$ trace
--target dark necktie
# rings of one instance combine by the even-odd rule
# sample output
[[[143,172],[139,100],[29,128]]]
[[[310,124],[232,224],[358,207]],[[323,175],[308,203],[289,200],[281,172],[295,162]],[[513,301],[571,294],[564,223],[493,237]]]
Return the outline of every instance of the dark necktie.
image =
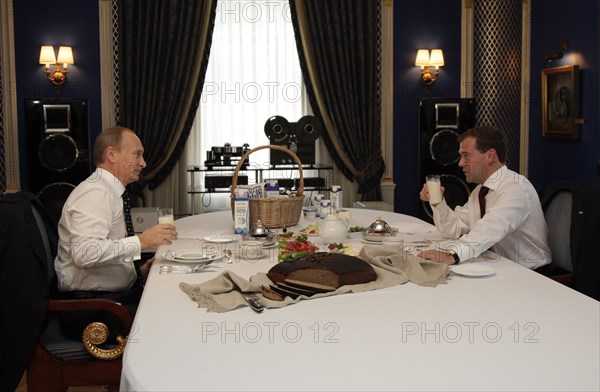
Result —
[[[128,192],[126,189],[122,195],[123,203],[123,211],[126,228],[127,234],[128,237],[136,235],[133,228],[131,213],[131,204]],[[140,266],[138,262],[133,261],[136,273],[136,280],[133,287],[140,286],[143,280]]]
[[[122,195],[123,203],[123,210],[126,228],[127,233],[127,237],[135,235],[131,215],[131,204],[128,192],[126,189]]]
[[[479,202],[480,210],[480,216],[482,219],[485,214],[486,208],[486,202],[485,197],[487,194],[489,190],[489,188],[485,186],[482,186],[479,192],[478,198]]]

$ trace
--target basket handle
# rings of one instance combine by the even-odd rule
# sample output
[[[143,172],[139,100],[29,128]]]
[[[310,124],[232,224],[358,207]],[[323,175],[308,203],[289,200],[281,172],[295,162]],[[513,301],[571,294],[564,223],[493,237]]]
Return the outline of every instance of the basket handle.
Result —
[[[281,151],[286,153],[292,157],[296,163],[298,167],[299,175],[299,185],[297,195],[303,195],[304,184],[302,163],[296,154],[292,151],[284,147],[277,145],[262,145],[254,148],[245,153],[240,159],[234,171],[231,188],[231,194],[232,200],[234,197],[234,192],[237,185],[238,175],[241,168],[243,164],[249,156],[253,152],[268,148]]]

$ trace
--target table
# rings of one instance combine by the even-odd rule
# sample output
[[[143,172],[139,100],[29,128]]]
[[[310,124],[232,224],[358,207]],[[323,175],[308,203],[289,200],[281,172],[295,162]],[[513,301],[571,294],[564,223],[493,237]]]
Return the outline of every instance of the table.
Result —
[[[546,391],[598,391],[600,387],[600,303],[506,259],[487,254],[476,261],[495,268],[496,275],[478,278],[455,276],[445,284],[432,288],[408,283],[387,289],[308,300],[279,309],[268,309],[259,314],[244,308],[225,313],[209,313],[195,304],[178,286],[179,282],[198,283],[213,278],[226,269],[246,278],[260,271],[266,272],[275,261],[271,256],[252,261],[237,259],[231,264],[215,262],[220,267],[206,273],[159,275],[158,268],[165,261],[158,257],[151,271],[124,354],[121,389],[125,391],[199,391],[242,390],[247,391],[320,390],[369,391],[397,390]],[[234,232],[230,212],[214,212],[176,220],[179,236],[203,238],[207,234]],[[420,238],[439,239],[437,231],[425,232],[428,224],[412,217],[388,212],[351,208],[351,224],[367,225],[379,216],[394,227],[419,227],[425,229],[416,235],[404,234],[406,243]],[[194,240],[178,240],[170,248],[188,248],[201,243]],[[309,224],[302,218],[294,232]],[[350,240],[353,247],[363,246],[359,240]],[[167,248],[160,247],[158,256]]]

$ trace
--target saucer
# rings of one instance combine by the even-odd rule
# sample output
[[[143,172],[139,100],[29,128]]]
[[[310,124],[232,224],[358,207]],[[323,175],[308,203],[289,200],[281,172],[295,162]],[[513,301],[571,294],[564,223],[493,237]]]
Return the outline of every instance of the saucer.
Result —
[[[218,235],[214,235],[206,236],[204,237],[204,241],[216,243],[229,243],[234,241],[235,240],[231,235],[225,234],[216,234]]]
[[[470,264],[461,264],[450,267],[451,271],[457,274],[465,276],[476,277],[490,276],[495,274],[495,270],[489,266],[473,264],[469,263]]]

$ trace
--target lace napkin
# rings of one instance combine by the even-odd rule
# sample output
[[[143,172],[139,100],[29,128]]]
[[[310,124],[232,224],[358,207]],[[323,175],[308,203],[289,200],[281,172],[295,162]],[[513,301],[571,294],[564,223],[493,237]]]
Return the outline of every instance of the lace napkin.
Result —
[[[385,288],[405,283],[409,281],[419,285],[433,287],[439,284],[446,283],[450,269],[448,265],[432,262],[412,255],[402,251],[398,252],[384,250],[379,246],[364,246],[358,256],[372,265],[377,274],[377,279],[370,283],[343,286],[332,292],[320,293],[309,297],[301,295],[295,299],[287,297],[282,301],[274,301],[261,296],[261,285],[267,286],[273,283],[265,273],[257,273],[248,280],[240,277],[231,271],[225,271],[215,278],[200,284],[190,284],[182,282],[178,285],[187,295],[201,307],[213,312],[226,312],[248,305],[241,293],[256,294],[261,304],[268,308],[280,308],[302,300],[311,299],[347,293],[356,293]]]

